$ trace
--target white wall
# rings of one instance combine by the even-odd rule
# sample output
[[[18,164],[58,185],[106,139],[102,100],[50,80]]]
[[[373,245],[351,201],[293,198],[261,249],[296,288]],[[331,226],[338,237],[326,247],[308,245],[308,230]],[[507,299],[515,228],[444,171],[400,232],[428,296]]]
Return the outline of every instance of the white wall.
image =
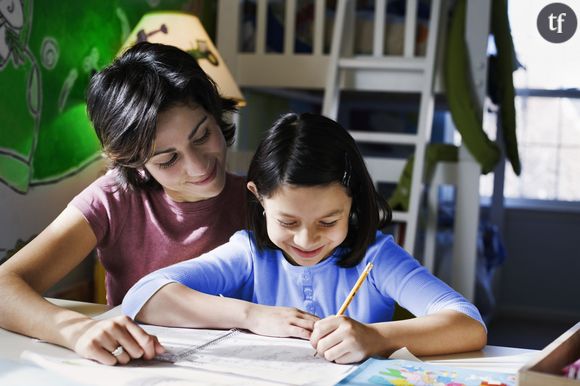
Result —
[[[37,234],[53,220],[66,206],[73,197],[102,173],[105,164],[101,161],[91,164],[77,174],[55,184],[35,186],[30,189],[27,194],[18,194],[3,184],[0,184],[0,211],[1,215],[0,220],[0,256],[4,256],[6,250],[12,249],[18,239],[27,240],[32,234]]]
[[[15,247],[17,240],[25,241],[38,234],[64,209],[73,197],[104,172],[105,166],[104,161],[99,161],[91,164],[77,174],[55,184],[32,187],[26,195],[16,193],[5,185],[0,184],[0,261],[4,258],[7,252]],[[77,283],[86,279],[91,279],[93,263],[92,259],[88,259],[48,292],[56,291],[67,286],[72,283]]]

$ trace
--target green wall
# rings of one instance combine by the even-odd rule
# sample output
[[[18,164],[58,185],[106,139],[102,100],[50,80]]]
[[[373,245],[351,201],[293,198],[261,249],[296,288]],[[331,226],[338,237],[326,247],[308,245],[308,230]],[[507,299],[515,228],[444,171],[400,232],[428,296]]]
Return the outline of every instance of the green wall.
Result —
[[[180,10],[191,11],[196,8],[202,11],[200,17],[213,36],[215,28],[215,1],[158,0],[154,1],[118,0],[70,0],[48,1],[16,0],[11,8],[6,2],[0,2],[0,181],[19,193],[26,193],[31,186],[56,182],[77,172],[100,156],[100,146],[86,114],[85,91],[91,74],[110,63],[133,27],[146,12],[153,10]]]

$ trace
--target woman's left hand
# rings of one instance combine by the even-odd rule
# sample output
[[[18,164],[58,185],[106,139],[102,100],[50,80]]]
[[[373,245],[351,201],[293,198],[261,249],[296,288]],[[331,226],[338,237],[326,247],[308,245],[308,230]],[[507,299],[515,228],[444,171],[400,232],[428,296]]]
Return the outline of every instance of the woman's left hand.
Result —
[[[364,324],[344,316],[330,316],[315,323],[313,331],[310,340],[311,344],[317,351],[318,355],[322,356],[329,361],[333,361],[337,363],[350,363],[362,361],[375,353],[375,347],[382,338],[378,332],[370,325]]]

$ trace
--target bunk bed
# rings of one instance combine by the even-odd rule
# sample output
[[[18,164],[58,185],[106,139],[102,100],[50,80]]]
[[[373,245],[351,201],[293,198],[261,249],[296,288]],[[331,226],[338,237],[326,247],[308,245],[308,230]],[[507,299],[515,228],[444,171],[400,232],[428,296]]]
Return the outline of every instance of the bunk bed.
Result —
[[[336,1],[328,0],[220,0],[218,7],[218,21],[217,40],[220,52],[241,87],[255,88],[312,89],[325,90],[328,71],[333,19]],[[429,33],[423,10],[426,2],[420,0],[358,1],[386,11],[401,3],[408,12],[394,14],[378,12],[371,16],[363,12],[360,20],[354,20],[346,31],[357,31],[357,36],[351,36],[350,49],[352,55],[372,55],[378,53],[398,58],[408,64],[405,71],[395,70],[342,78],[343,89],[359,89],[395,92],[415,93],[420,91],[424,80],[419,72],[413,71],[417,64],[417,58],[425,54],[424,43]],[[474,300],[477,234],[479,219],[479,184],[480,166],[466,150],[461,147],[458,162],[437,164],[429,187],[426,238],[423,257],[417,256],[429,270],[434,271],[435,241],[437,218],[438,185],[452,185],[456,187],[454,237],[451,285],[468,299]],[[482,107],[484,102],[487,71],[487,37],[489,32],[490,0],[468,0],[466,41],[468,46],[476,94]],[[405,165],[405,160],[371,157],[366,159],[370,171],[376,182],[397,182]],[[252,154],[233,151],[230,159],[232,167],[243,173]],[[441,60],[436,61],[435,91],[443,92],[441,77]],[[270,34],[276,35],[278,39],[273,39]]]

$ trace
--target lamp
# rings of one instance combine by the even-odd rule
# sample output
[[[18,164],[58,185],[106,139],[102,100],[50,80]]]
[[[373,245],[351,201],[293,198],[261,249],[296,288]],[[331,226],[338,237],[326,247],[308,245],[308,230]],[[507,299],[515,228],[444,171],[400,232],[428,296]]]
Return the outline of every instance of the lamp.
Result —
[[[152,12],[143,16],[126,40],[120,51],[121,53],[137,42],[145,41],[175,46],[189,53],[196,58],[201,68],[214,80],[223,96],[235,100],[238,106],[245,106],[245,100],[231,73],[197,17],[190,14],[177,12]]]

